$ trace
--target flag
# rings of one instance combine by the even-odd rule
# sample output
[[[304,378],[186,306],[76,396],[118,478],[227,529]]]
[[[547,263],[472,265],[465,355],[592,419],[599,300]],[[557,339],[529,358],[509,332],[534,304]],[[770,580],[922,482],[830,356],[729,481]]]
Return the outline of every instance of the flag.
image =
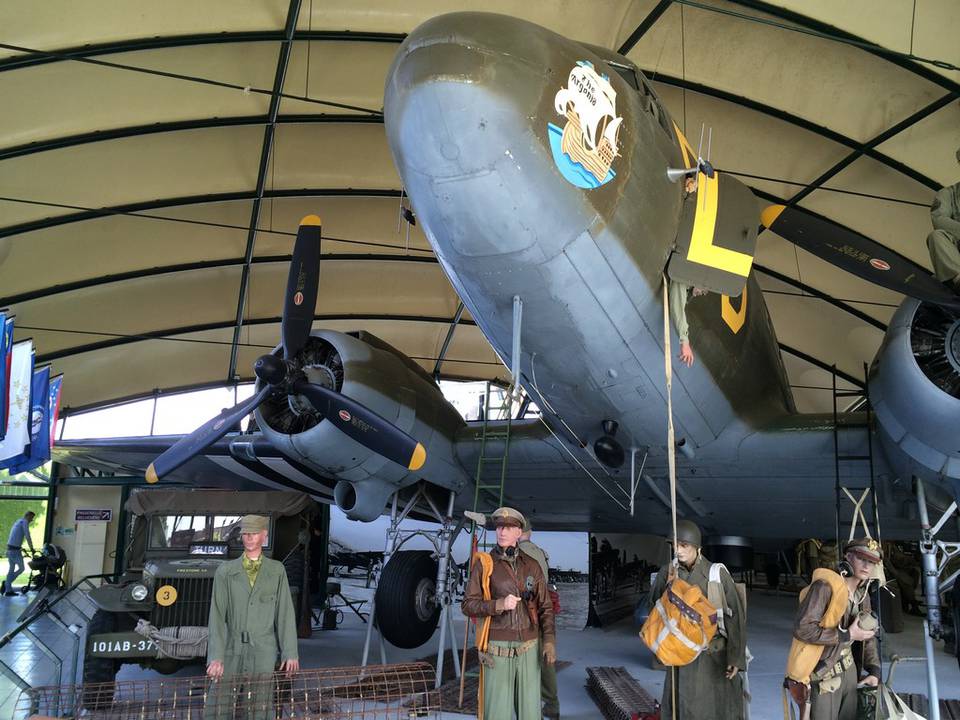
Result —
[[[50,439],[50,448],[54,447],[56,440],[56,436],[57,424],[59,416],[63,375],[61,374],[50,379],[49,388],[48,411]]]
[[[23,461],[8,468],[11,474],[26,472],[40,467],[50,459],[50,432],[49,428],[50,412],[49,398],[50,366],[45,366],[33,372],[31,395],[30,428],[29,450]]]
[[[17,342],[13,347],[10,377],[10,388],[7,432],[0,444],[0,470],[23,461],[26,457],[24,453],[28,449],[30,433],[29,413],[31,405],[30,396],[32,383],[34,352],[31,340]]]
[[[12,358],[13,342],[14,318],[3,311],[0,323],[0,374],[3,374],[0,378],[0,441],[4,438],[6,433],[9,407],[10,385],[10,378]]]

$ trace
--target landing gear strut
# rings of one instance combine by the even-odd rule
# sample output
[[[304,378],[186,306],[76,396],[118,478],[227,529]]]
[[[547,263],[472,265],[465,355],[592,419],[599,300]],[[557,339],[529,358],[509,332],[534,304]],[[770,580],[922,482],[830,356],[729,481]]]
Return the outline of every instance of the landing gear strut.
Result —
[[[916,482],[917,499],[922,528],[922,535],[920,544],[923,573],[923,586],[928,618],[924,621],[925,647],[927,657],[928,693],[930,712],[930,720],[940,720],[938,688],[935,672],[933,640],[939,639],[943,636],[942,613],[940,598],[940,590],[947,592],[957,582],[960,571],[955,572],[941,582],[940,577],[950,560],[960,554],[960,543],[950,543],[933,539],[957,510],[957,503],[953,501],[936,524],[931,527],[927,507],[923,481],[917,477]]]
[[[398,647],[417,647],[430,639],[439,622],[440,632],[436,669],[436,687],[441,685],[447,639],[451,648],[456,678],[461,672],[453,624],[453,608],[456,574],[452,558],[452,543],[463,528],[465,520],[454,522],[453,509],[456,493],[450,492],[445,513],[441,512],[427,491],[423,483],[400,509],[399,493],[395,493],[392,499],[390,526],[387,531],[383,570],[378,581],[371,614],[375,620],[367,625],[362,664],[367,666],[374,629],[378,630],[380,659],[386,665],[385,639]],[[400,524],[422,500],[421,510],[427,510],[441,524],[438,530],[400,530]],[[427,551],[405,551],[400,549],[407,541],[416,536],[424,537],[433,545],[436,556]]]

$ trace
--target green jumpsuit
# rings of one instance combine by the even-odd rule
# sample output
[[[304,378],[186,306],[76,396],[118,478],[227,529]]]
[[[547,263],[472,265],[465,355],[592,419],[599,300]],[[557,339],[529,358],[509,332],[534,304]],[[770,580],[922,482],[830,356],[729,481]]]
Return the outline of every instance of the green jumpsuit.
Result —
[[[960,182],[939,191],[931,207],[931,219],[934,229],[927,237],[928,248],[936,277],[941,281],[952,286],[954,290],[960,291]]]
[[[224,663],[224,676],[211,691],[213,702],[208,699],[206,718],[229,718],[233,716],[232,701],[240,696],[238,676],[270,674],[276,669],[278,660],[298,659],[297,633],[295,615],[286,572],[282,563],[264,556],[252,587],[241,557],[220,565],[215,574],[209,617],[208,663],[218,660]],[[243,700],[250,704],[243,716],[247,718],[273,718],[272,692],[265,683],[257,683],[263,691]]]

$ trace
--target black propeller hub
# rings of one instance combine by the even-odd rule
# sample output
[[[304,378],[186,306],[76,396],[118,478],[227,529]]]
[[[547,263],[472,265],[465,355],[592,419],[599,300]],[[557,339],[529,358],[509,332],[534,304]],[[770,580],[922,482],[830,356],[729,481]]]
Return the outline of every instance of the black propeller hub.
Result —
[[[254,369],[255,373],[260,380],[269,385],[274,386],[282,384],[286,379],[288,375],[288,364],[281,358],[271,354],[266,354],[258,358],[254,365]]]

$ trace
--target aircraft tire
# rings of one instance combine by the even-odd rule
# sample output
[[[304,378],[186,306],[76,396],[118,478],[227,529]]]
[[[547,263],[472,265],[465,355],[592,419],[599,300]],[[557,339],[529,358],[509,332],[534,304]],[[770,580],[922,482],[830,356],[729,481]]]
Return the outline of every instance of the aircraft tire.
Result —
[[[428,641],[436,629],[440,614],[440,607],[435,601],[437,563],[429,550],[397,551],[382,570],[376,590],[376,623],[384,638],[394,646],[408,649],[418,647]]]

